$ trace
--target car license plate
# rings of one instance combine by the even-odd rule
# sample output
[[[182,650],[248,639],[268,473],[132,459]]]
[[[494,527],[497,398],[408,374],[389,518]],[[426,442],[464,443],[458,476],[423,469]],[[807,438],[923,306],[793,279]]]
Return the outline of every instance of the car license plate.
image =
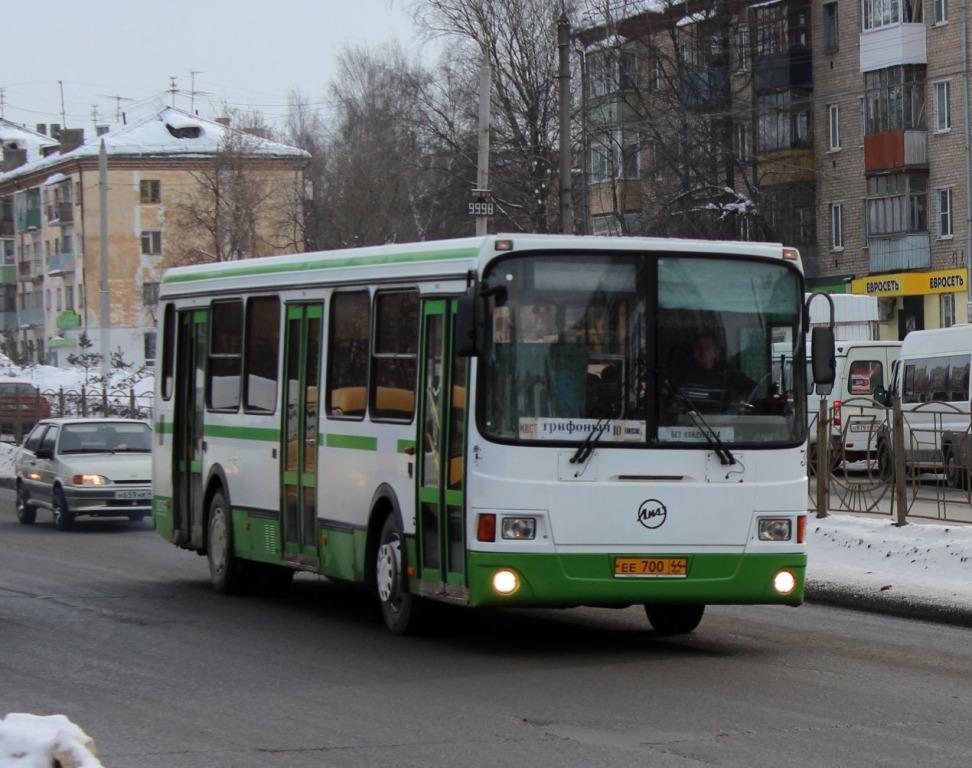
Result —
[[[873,425],[869,422],[852,422],[849,426],[849,432],[869,432],[873,430]]]
[[[151,492],[146,490],[117,490],[115,493],[115,499],[134,500],[143,500],[151,498]]]
[[[688,560],[684,557],[616,557],[614,561],[614,576],[622,578],[683,578],[687,576]]]

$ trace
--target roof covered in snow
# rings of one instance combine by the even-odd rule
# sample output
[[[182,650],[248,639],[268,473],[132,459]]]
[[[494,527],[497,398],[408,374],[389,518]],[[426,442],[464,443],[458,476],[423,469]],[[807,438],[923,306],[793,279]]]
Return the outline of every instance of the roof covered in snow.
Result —
[[[207,120],[178,109],[170,107],[129,124],[113,126],[106,134],[86,138],[84,143],[66,152],[56,152],[44,158],[36,154],[28,156],[28,162],[6,173],[0,173],[0,182],[49,168],[54,169],[68,159],[72,161],[99,156],[102,140],[109,160],[113,157],[209,157],[223,148],[229,133],[244,133],[219,122]],[[246,133],[246,146],[248,154],[259,157],[297,160],[309,158],[310,154],[301,149]],[[47,139],[49,145],[58,143]]]

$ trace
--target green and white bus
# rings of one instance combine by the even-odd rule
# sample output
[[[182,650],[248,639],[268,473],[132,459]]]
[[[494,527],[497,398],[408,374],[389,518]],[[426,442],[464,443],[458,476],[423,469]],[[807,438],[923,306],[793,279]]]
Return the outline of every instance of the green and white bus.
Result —
[[[162,278],[153,460],[154,526],[169,542],[208,556],[212,583],[219,593],[288,585],[298,571],[361,584],[376,594],[389,630],[401,634],[414,629],[428,600],[470,607],[644,606],[652,627],[670,635],[695,630],[707,604],[802,604],[806,563],[806,394],[803,376],[780,388],[773,375],[773,347],[784,343],[803,370],[806,318],[799,252],[776,244],[515,234],[283,256],[170,269]],[[723,356],[753,387],[741,398],[681,383],[679,377],[699,329],[717,337]]]

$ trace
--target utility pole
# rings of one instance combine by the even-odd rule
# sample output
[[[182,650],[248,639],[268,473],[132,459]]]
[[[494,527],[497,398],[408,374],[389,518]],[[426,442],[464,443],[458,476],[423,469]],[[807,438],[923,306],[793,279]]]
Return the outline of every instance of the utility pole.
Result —
[[[491,81],[491,68],[489,64],[488,55],[484,46],[480,76],[478,146],[477,186],[473,193],[473,201],[470,205],[470,210],[476,217],[476,236],[483,236],[487,234],[488,217],[494,211],[489,190],[490,111]]]
[[[564,9],[558,21],[559,84],[559,112],[560,194],[561,230],[563,234],[574,234],[574,223],[572,193],[572,157],[570,135],[570,119],[571,115],[569,47],[570,43],[570,22]]]
[[[110,326],[110,301],[108,271],[109,263],[108,236],[108,194],[107,171],[107,155],[105,141],[103,137],[100,143],[99,162],[100,244],[100,318],[101,332],[100,349],[102,356],[102,374],[107,376],[109,370],[110,348],[109,330]]]

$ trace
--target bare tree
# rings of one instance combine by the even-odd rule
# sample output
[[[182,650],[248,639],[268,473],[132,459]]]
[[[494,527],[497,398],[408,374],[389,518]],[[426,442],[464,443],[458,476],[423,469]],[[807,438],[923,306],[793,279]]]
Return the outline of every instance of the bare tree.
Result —
[[[198,170],[191,173],[194,184],[166,208],[166,265],[229,261],[273,254],[292,250],[294,241],[292,207],[296,204],[294,188],[300,174],[293,157],[284,161],[270,153],[259,151],[259,144],[272,134],[259,117],[243,116],[243,129],[227,129],[220,147]]]
[[[417,25],[429,35],[448,38],[451,60],[461,62],[472,72],[477,71],[485,56],[492,69],[492,99],[490,177],[493,196],[503,221],[501,226],[526,231],[548,232],[559,218],[554,183],[558,160],[557,132],[558,127],[556,67],[557,45],[556,20],[563,8],[560,0],[412,0],[413,14]],[[470,105],[476,104],[473,90]]]

